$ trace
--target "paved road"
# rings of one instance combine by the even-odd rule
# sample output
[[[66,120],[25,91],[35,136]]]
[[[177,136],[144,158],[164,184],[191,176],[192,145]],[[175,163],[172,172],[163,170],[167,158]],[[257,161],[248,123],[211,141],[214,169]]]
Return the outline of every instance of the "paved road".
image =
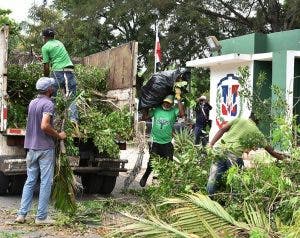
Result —
[[[20,196],[0,196],[0,238],[5,237],[11,237],[8,234],[12,235],[17,233],[19,237],[26,238],[33,238],[44,237],[48,238],[73,237],[82,237],[93,238],[100,237],[98,234],[93,232],[93,229],[85,234],[84,235],[75,233],[73,234],[66,233],[65,229],[60,230],[56,228],[49,227],[45,227],[41,228],[33,225],[16,225],[12,223],[16,215],[17,209],[19,208],[20,200]],[[137,148],[128,148],[127,150],[121,151],[121,159],[127,159],[128,161],[125,167],[129,170],[128,171],[132,170],[136,162],[137,158]],[[125,197],[129,195],[123,195],[122,191],[124,187],[124,181],[128,175],[128,173],[122,172],[117,179],[116,185],[110,197],[117,198],[121,198],[128,199]],[[146,167],[148,161],[149,155],[146,148],[142,165],[142,169],[135,179],[129,187],[129,189],[142,189],[139,185],[139,181]],[[91,196],[83,195],[79,200],[95,199],[104,198],[99,195],[95,195]],[[33,220],[34,218],[34,214],[30,214],[30,219]],[[37,200],[35,197],[34,204],[36,204]],[[151,178],[150,176],[149,183],[151,183]]]

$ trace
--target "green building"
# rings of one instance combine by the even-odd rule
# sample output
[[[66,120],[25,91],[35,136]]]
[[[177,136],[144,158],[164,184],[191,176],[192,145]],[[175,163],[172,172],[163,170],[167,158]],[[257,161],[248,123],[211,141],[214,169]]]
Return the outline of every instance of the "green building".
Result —
[[[218,56],[188,61],[186,67],[204,67],[210,69],[210,102],[213,108],[210,116],[213,122],[213,127],[210,133],[214,134],[224,123],[237,117],[248,117],[252,109],[247,106],[245,101],[239,97],[239,91],[240,87],[238,75],[238,68],[241,66],[248,66],[250,75],[248,84],[252,91],[256,91],[255,84],[261,71],[265,73],[266,79],[265,85],[261,94],[261,98],[270,98],[275,99],[275,94],[271,90],[271,85],[277,85],[282,89],[289,107],[289,111],[287,119],[295,115],[300,115],[300,84],[300,29],[288,31],[268,34],[255,33],[220,41],[221,49]],[[268,132],[268,125],[263,129]],[[269,114],[271,109],[265,112]],[[300,124],[300,117],[298,121]]]

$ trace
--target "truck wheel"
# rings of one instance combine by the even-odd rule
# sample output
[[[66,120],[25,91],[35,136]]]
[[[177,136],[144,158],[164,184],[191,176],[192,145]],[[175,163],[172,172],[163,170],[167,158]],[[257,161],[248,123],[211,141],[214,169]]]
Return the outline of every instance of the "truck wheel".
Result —
[[[113,190],[115,186],[116,182],[117,176],[103,176],[103,183],[101,188],[99,192],[101,194],[110,194]]]
[[[6,194],[7,192],[7,191],[9,184],[9,180],[7,176],[5,175],[4,174],[1,170],[0,173],[0,195]]]
[[[25,183],[26,179],[26,176],[24,175],[15,175],[10,178],[10,182],[9,189],[8,189],[10,194],[17,195],[23,194],[22,193],[23,187]]]
[[[86,194],[94,194],[98,193],[99,189],[100,188],[101,188],[103,183],[103,179],[102,176],[95,174],[90,174],[86,175],[81,175],[81,179],[82,185]]]

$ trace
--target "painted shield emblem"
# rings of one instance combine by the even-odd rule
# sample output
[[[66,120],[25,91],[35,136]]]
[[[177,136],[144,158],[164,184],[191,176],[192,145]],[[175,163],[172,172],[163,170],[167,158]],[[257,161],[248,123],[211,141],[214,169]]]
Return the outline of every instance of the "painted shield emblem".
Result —
[[[226,77],[222,78],[219,82],[217,86],[216,112],[216,123],[219,128],[223,128],[222,127],[225,123],[234,119],[240,116],[242,109],[242,99],[239,95],[239,90],[240,86],[239,82],[239,78],[233,74],[227,74]]]

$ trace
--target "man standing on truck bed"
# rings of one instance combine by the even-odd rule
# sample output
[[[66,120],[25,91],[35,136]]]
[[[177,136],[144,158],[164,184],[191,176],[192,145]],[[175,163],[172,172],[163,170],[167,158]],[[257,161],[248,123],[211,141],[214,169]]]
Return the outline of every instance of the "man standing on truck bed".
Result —
[[[163,158],[167,159],[172,160],[174,151],[173,144],[171,143],[173,136],[174,125],[176,121],[177,116],[184,117],[185,113],[184,107],[181,101],[180,95],[175,95],[178,102],[178,108],[173,108],[174,100],[174,95],[168,95],[163,101],[162,105],[149,112],[151,113],[144,118],[144,120],[148,119],[152,116],[152,128],[151,133],[152,145],[150,149],[150,156],[146,171],[140,181],[140,186],[143,187],[146,185],[147,180],[149,176],[152,171],[151,161],[154,155],[157,155]]]
[[[42,53],[44,68],[44,76],[48,78],[50,74],[50,76],[55,79],[55,83],[54,88],[55,89],[54,96],[59,88],[64,88],[67,98],[74,98],[76,95],[76,81],[74,73],[74,68],[73,64],[63,43],[58,40],[54,39],[55,31],[51,28],[47,28],[41,32],[45,43],[42,47]],[[72,102],[69,109],[70,111],[70,120],[77,125],[78,117],[77,109],[75,102]],[[50,72],[50,65],[51,67],[51,75]]]
[[[57,132],[53,127],[54,104],[51,99],[51,97],[54,92],[54,87],[55,81],[53,78],[43,77],[37,81],[36,85],[39,95],[30,102],[28,110],[28,119],[27,121],[24,148],[28,149],[26,160],[27,166],[27,178],[23,190],[20,209],[17,217],[15,221],[19,223],[25,223],[25,218],[30,209],[33,198],[34,188],[40,175],[40,188],[38,206],[35,222],[37,224],[45,224],[54,223],[48,217],[48,208],[54,171],[55,151],[55,144],[54,137],[60,140],[64,140],[66,136],[65,132]]]

